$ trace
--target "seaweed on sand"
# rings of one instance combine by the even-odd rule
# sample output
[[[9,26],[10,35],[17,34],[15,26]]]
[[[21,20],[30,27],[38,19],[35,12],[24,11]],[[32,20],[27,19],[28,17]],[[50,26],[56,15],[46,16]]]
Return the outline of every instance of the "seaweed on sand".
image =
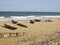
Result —
[[[60,45],[60,34],[59,36],[60,32],[59,34],[56,32],[57,33],[53,32],[55,33],[45,35],[43,39],[40,35],[38,36],[31,36],[29,39],[27,35],[26,39],[27,38],[26,40],[25,38],[21,41],[19,41],[18,45],[22,44],[22,45],[26,44],[24,45]]]

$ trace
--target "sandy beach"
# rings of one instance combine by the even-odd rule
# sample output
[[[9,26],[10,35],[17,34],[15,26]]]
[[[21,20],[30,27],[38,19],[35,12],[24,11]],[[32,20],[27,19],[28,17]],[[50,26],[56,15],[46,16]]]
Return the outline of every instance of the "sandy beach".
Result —
[[[44,37],[46,34],[50,34],[54,32],[60,31],[60,20],[56,18],[53,19],[51,19],[52,22],[45,22],[45,20],[42,20],[40,22],[36,22],[34,21],[35,23],[34,24],[31,24],[29,20],[21,20],[17,22],[26,25],[28,28],[25,28],[17,25],[17,24],[13,24],[11,21],[0,21],[0,35],[1,33],[16,33],[16,32],[22,33],[22,35],[21,36],[16,36],[16,37],[7,37],[8,38],[0,37],[0,45],[32,45],[32,44],[34,41],[37,41],[35,43],[38,43],[38,41],[40,41],[40,37],[42,37],[44,39],[45,37]],[[17,27],[17,29],[16,30],[11,30],[6,28],[7,28],[1,27],[4,26],[4,24],[8,24],[8,25],[14,26],[14,27]],[[36,44],[36,45],[39,45],[39,44]],[[23,34],[23,33],[25,33]],[[37,39],[35,40],[35,39]],[[33,41],[34,40],[34,41]],[[34,44],[35,45],[35,44]]]

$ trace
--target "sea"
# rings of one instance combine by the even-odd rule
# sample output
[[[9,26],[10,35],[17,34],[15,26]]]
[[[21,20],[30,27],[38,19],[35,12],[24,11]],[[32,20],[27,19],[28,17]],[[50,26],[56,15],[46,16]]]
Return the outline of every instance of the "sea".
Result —
[[[49,17],[47,18],[52,17],[60,17],[60,12],[7,12],[5,11],[1,12],[0,10],[0,21],[4,21],[13,20],[27,20],[39,18],[37,19],[41,18],[39,19],[47,17]]]

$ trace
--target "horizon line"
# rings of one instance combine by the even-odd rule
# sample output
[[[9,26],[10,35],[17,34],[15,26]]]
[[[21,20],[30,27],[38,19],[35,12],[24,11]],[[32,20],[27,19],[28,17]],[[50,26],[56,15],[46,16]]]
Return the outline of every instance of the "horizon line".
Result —
[[[60,12],[58,11],[0,11],[1,12]]]

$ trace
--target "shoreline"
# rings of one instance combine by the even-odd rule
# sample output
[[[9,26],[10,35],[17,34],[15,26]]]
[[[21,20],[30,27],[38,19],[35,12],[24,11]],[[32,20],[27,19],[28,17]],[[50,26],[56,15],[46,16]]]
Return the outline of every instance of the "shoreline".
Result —
[[[0,19],[0,21],[6,21],[17,20],[29,20],[40,19],[49,19],[60,18],[60,16],[13,16],[7,17],[1,16]]]

